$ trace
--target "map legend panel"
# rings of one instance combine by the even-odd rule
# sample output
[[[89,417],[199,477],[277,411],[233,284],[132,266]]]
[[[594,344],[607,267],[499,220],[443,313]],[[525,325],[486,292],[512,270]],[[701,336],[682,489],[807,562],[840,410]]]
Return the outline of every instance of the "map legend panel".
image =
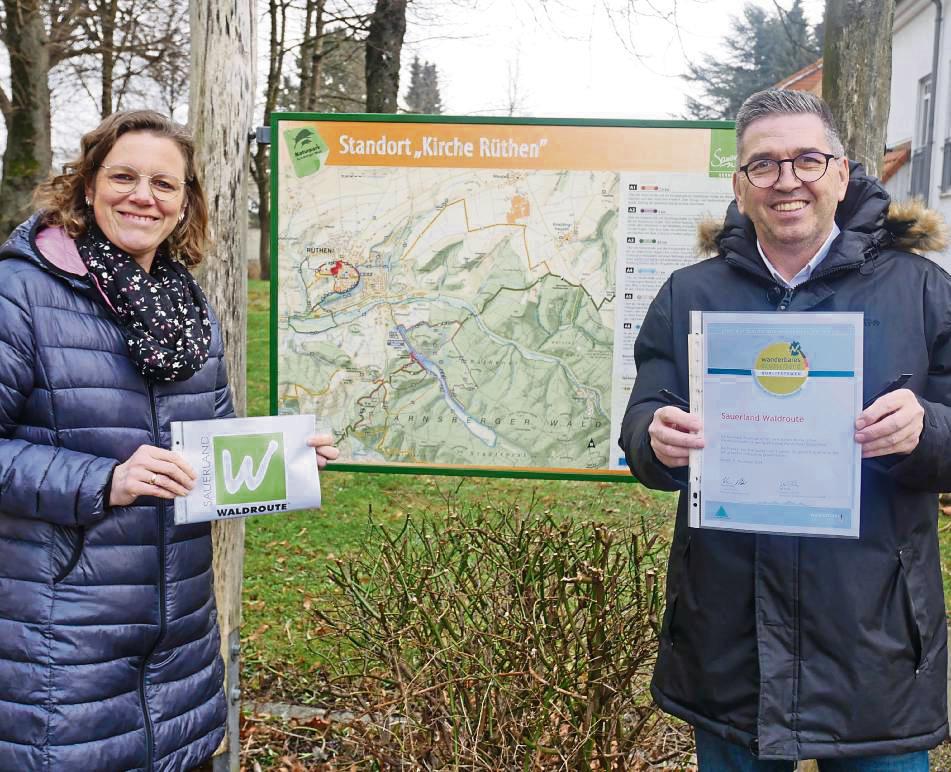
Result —
[[[619,289],[616,315],[619,322],[615,327],[612,411],[612,449],[617,447],[623,415],[635,378],[634,344],[650,303],[673,271],[701,259],[697,254],[697,224],[707,219],[721,220],[733,196],[729,180],[700,173],[621,173],[620,188],[623,193],[620,209],[627,213],[617,234],[619,258],[616,265],[616,282]],[[611,468],[626,469],[624,457],[617,456]]]

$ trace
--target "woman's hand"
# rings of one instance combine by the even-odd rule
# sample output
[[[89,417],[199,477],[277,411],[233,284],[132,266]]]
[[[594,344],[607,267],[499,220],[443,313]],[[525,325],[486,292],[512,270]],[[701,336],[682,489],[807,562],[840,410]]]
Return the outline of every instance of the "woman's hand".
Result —
[[[337,459],[339,455],[339,450],[333,444],[333,437],[329,434],[315,434],[307,438],[307,445],[315,448],[318,469],[324,468],[328,461],[333,461]]]
[[[193,469],[182,456],[174,452],[150,445],[141,445],[127,461],[115,467],[113,474],[109,506],[126,506],[133,503],[140,496],[151,496],[168,499],[186,495],[194,487],[197,476]]]

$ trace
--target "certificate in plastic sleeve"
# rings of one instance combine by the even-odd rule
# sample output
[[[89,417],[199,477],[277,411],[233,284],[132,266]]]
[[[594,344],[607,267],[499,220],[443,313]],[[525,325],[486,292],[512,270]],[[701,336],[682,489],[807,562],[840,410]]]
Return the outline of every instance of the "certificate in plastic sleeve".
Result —
[[[705,448],[690,453],[690,525],[696,527],[786,534],[858,537],[860,529],[861,446],[854,439],[856,417],[862,410],[863,315],[859,313],[789,313],[747,314],[692,312],[690,353],[691,411],[703,415]]]

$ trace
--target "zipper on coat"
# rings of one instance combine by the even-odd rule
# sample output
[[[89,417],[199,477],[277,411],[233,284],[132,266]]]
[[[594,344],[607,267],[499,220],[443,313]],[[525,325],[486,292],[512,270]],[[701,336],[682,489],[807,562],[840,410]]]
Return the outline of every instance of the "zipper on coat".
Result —
[[[787,310],[795,291],[795,288],[789,288],[787,287],[783,296],[780,300],[777,307],[777,311],[785,311]]]
[[[777,311],[786,311],[795,292],[800,288],[819,280],[824,280],[834,275],[848,271],[854,270],[864,264],[864,259],[863,262],[856,262],[843,266],[839,266],[823,272],[819,271],[811,276],[805,281],[793,288],[783,288],[784,294],[777,307]]]
[[[868,263],[864,258],[863,261],[858,261],[841,266],[836,267],[823,271],[819,270],[799,285],[797,285],[797,289],[815,281],[825,280],[840,273],[860,269]],[[869,253],[868,249],[863,257]]]
[[[160,501],[158,509],[159,557],[159,589],[160,623],[159,633],[150,651],[143,659],[139,675],[139,695],[143,712],[147,749],[147,760],[146,769],[151,770],[154,765],[154,731],[146,697],[146,674],[149,662],[159,644],[163,640],[167,630],[166,585],[165,563],[167,550],[165,529],[164,525],[166,508],[164,501]],[[159,440],[158,421],[156,410],[153,383],[147,382],[151,415],[153,444],[158,445]]]

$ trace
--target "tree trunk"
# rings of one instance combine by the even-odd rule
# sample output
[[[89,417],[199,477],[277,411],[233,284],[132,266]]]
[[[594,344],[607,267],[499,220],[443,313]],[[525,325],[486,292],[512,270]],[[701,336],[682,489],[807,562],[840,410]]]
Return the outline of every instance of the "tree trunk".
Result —
[[[5,20],[4,39],[10,58],[11,98],[9,104],[4,104],[4,115],[7,131],[7,140],[3,158],[3,177],[0,186],[0,239],[4,239],[30,213],[32,192],[36,185],[46,177],[51,165],[50,102],[48,79],[50,64],[48,44],[40,0],[4,0]]]
[[[366,45],[366,60],[365,65],[367,96],[366,109],[368,113],[396,113],[398,109],[397,101],[399,85],[400,57],[406,26],[406,14],[407,0],[376,0],[375,10],[371,18]]]
[[[825,33],[822,92],[835,117],[849,159],[861,162],[871,175],[879,176],[884,155],[886,126],[889,112],[889,85],[891,81],[891,47],[895,0],[827,0],[824,24]]]
[[[107,0],[101,8],[102,46],[101,73],[101,117],[105,118],[113,113],[113,86],[116,55],[115,50],[115,33],[117,10],[117,0]]]
[[[316,43],[311,31],[315,6],[315,0],[307,0],[305,4],[305,17],[303,27],[303,39],[300,46],[299,53],[298,93],[297,100],[298,110],[303,111],[310,98],[309,90],[312,84],[310,76],[310,68],[312,60],[312,51]]]
[[[254,89],[255,35],[255,0],[190,0],[191,64],[190,120],[198,151],[199,163],[209,203],[209,214],[214,246],[200,269],[198,277],[221,321],[230,381],[238,415],[246,414],[246,380],[245,375],[247,296],[246,239],[247,235],[247,177],[249,165],[248,132],[252,125]],[[225,741],[227,754],[216,759],[215,770],[238,770],[240,745],[238,736],[239,696],[237,674],[244,531],[243,520],[217,522],[213,526],[215,591],[217,596],[229,709],[228,730]]]
[[[315,18],[313,26],[313,45],[309,52],[310,58],[309,71],[307,75],[309,79],[309,85],[307,89],[307,99],[300,104],[300,110],[307,112],[314,112],[317,108],[317,100],[320,95],[321,85],[321,75],[324,52],[325,0],[317,0],[315,10]]]
[[[258,194],[259,258],[260,271],[259,278],[266,281],[271,280],[270,241],[270,208],[269,204],[270,180],[269,160],[270,148],[266,145],[257,145],[252,158],[252,171]]]

